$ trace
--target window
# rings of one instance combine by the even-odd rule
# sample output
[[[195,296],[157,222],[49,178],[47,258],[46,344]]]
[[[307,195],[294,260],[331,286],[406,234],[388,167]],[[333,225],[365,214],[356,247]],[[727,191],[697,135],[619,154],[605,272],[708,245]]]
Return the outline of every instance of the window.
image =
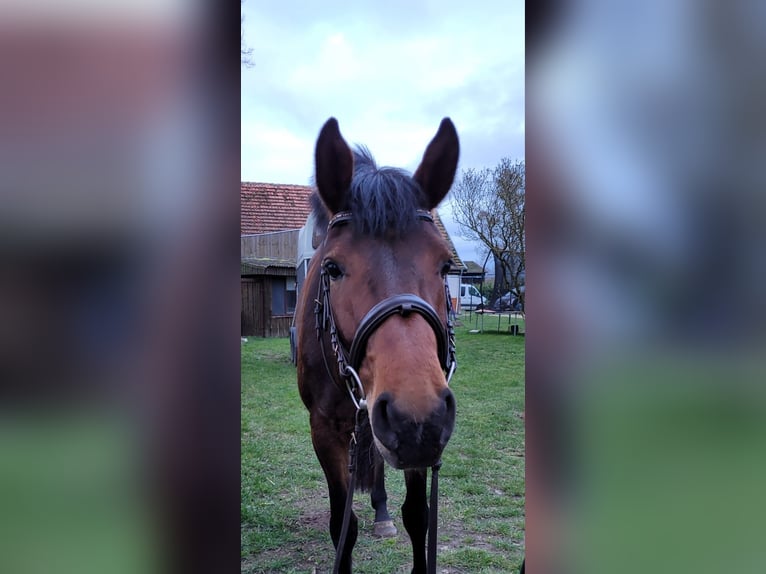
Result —
[[[287,313],[294,313],[296,305],[297,298],[296,283],[296,279],[293,277],[287,277],[285,281],[286,285],[285,286],[286,292],[285,296],[286,302],[286,309]]]
[[[271,307],[272,315],[286,315],[294,313],[297,299],[296,292],[296,281],[294,277],[272,277],[272,296]]]

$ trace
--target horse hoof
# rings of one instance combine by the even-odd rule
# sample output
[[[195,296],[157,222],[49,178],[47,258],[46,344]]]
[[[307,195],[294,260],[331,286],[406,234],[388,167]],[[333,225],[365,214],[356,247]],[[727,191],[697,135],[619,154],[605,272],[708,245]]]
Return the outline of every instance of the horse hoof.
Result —
[[[392,520],[374,522],[374,535],[378,537],[387,538],[393,537],[397,535],[397,530]]]

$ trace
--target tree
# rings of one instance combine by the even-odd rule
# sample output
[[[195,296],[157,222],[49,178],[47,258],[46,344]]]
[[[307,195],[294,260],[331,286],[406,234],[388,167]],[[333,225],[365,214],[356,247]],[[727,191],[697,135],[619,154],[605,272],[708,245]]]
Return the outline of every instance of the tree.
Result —
[[[241,65],[248,67],[252,67],[253,64],[251,60],[252,48],[247,48],[245,45],[243,23],[244,25],[244,14],[241,13],[241,41],[240,45],[241,59]],[[241,0],[241,6],[244,2],[244,0]]]
[[[451,190],[453,217],[460,226],[460,235],[467,239],[481,242],[494,258],[496,275],[492,301],[509,289],[515,289],[519,296],[522,309],[524,309],[524,296],[521,279],[525,272],[525,161],[512,162],[509,158],[503,158],[494,169],[465,169]]]

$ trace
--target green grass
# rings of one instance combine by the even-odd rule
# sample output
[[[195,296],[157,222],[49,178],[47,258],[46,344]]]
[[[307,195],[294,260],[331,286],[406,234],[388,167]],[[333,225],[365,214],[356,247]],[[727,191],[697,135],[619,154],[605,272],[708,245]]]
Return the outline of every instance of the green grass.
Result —
[[[139,486],[139,463],[135,430],[115,412],[101,413],[92,408],[67,408],[18,412],[4,412],[0,426],[0,572],[47,572],[89,574],[104,573],[115,574],[156,571],[159,563],[155,554],[153,514]]]
[[[521,416],[524,406],[524,338],[500,334],[487,326],[497,327],[497,318],[486,318],[485,333],[469,333],[476,325],[465,322],[456,329],[459,367],[450,385],[457,400],[457,420],[454,434],[444,453],[440,476],[439,541],[438,570],[451,573],[514,573],[523,555],[524,523],[524,425]],[[329,572],[334,554],[328,530],[329,504],[324,477],[311,445],[307,413],[298,396],[295,369],[289,361],[288,339],[250,339],[242,348],[242,458],[241,528],[242,571],[250,573],[282,572],[293,573]],[[355,511],[359,519],[360,533],[354,552],[355,573],[409,573],[411,566],[411,548],[399,514],[405,493],[402,473],[387,467],[386,472],[389,507],[400,534],[395,539],[377,540],[371,534],[373,515],[368,495],[356,494]]]

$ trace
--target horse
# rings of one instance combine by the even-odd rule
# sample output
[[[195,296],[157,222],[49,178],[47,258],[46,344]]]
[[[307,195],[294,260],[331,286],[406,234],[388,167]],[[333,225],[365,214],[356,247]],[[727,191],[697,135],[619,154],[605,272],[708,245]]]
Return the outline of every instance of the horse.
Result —
[[[368,149],[359,145],[352,151],[341,134],[337,120],[331,117],[323,126],[316,141],[313,213],[322,236],[310,263],[297,308],[297,373],[299,394],[309,414],[312,444],[326,479],[330,502],[330,536],[336,549],[335,572],[350,574],[353,548],[358,534],[358,521],[351,507],[354,490],[371,491],[377,519],[389,520],[383,483],[383,462],[404,472],[406,492],[400,515],[412,545],[413,574],[435,569],[436,475],[444,449],[455,427],[456,403],[448,384],[456,364],[447,275],[453,264],[451,249],[433,222],[431,212],[444,199],[454,180],[459,154],[458,134],[450,118],[443,118],[414,175],[398,168],[378,167]],[[431,520],[428,566],[425,549],[429,520],[426,481],[428,467],[432,467]]]

